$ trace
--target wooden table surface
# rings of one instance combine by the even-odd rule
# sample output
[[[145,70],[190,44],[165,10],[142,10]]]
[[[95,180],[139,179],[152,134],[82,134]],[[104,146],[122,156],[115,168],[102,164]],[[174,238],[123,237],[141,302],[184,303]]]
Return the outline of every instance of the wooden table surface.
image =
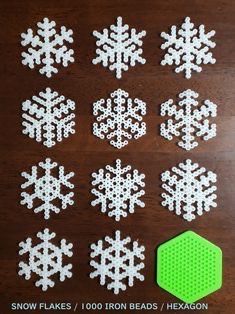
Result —
[[[1,61],[0,85],[1,91],[0,96],[1,176],[0,187],[1,213],[0,314],[12,313],[9,306],[13,302],[78,302],[78,314],[82,302],[182,302],[157,286],[155,282],[155,254],[157,245],[186,230],[193,230],[217,245],[223,250],[223,289],[199,301],[210,304],[207,313],[235,313],[235,307],[235,188],[235,22],[235,2],[228,0],[125,0],[60,0],[40,1],[1,0],[0,37]],[[160,174],[187,157],[218,174],[218,204],[217,208],[190,223],[176,216],[161,205]],[[145,282],[136,281],[133,287],[117,296],[99,285],[98,280],[89,279],[89,245],[106,235],[111,235],[117,229],[146,246]],[[175,98],[178,93],[190,87],[201,95],[201,99],[209,99],[218,105],[217,137],[207,142],[200,141],[199,147],[189,152],[184,151],[176,145],[176,141],[167,142],[159,134],[159,125],[164,119],[159,116],[160,104],[170,98]],[[119,158],[146,174],[146,193],[143,199],[146,205],[144,209],[137,208],[135,214],[129,216],[118,223],[90,205],[93,198],[90,192],[92,172],[111,163]],[[73,263],[73,277],[62,283],[57,280],[55,287],[44,292],[34,286],[35,277],[28,281],[17,275],[19,259],[18,243],[29,236],[35,236],[37,232],[46,227],[56,232],[58,239],[65,238],[74,244],[74,256],[66,261]],[[118,88],[126,89],[132,97],[140,98],[147,103],[147,134],[119,151],[107,143],[92,135],[92,103]],[[76,133],[50,149],[21,134],[21,102],[49,86],[76,102]],[[76,174],[72,180],[75,185],[75,204],[47,221],[20,204],[20,185],[24,182],[19,174],[49,156]],[[162,42],[159,35],[161,31],[167,31],[171,25],[180,25],[185,16],[190,16],[196,25],[205,24],[207,30],[215,29],[217,45],[213,52],[217,61],[215,65],[205,65],[202,72],[187,80],[180,74],[175,74],[172,67],[163,67],[159,64],[164,52],[159,48]],[[45,17],[55,20],[58,26],[64,25],[74,30],[74,41],[75,61],[66,68],[59,66],[59,73],[49,79],[21,64],[20,34],[29,27],[36,28],[36,23]],[[95,39],[91,34],[93,30],[101,30],[115,22],[116,16],[122,16],[125,22],[139,30],[146,29],[147,35],[144,39],[143,54],[147,61],[146,65],[138,65],[124,74],[121,80],[116,79],[114,73],[99,65],[95,66],[90,62],[95,55]]]

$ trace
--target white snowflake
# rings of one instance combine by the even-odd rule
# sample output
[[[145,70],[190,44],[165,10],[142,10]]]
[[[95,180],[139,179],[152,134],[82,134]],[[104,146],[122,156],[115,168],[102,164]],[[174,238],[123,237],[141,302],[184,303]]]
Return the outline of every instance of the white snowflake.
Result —
[[[128,212],[134,214],[135,206],[139,206],[143,208],[145,205],[145,203],[139,199],[145,194],[145,191],[141,188],[145,187],[144,179],[145,175],[140,173],[135,168],[133,171],[130,165],[122,167],[121,160],[117,159],[115,167],[108,165],[103,169],[99,169],[98,173],[92,173],[93,180],[91,184],[97,188],[90,191],[96,196],[96,199],[91,202],[92,207],[101,204],[101,212],[105,213],[108,212],[108,217],[115,217],[115,221],[119,221],[121,217],[127,217]]]
[[[27,100],[22,103],[22,109],[24,113],[22,115],[23,121],[22,123],[23,129],[22,133],[27,135],[31,138],[35,138],[37,142],[43,142],[44,146],[51,147],[56,144],[56,141],[61,142],[63,138],[67,138],[70,134],[74,134],[75,132],[74,128],[75,124],[74,120],[75,114],[70,112],[75,110],[75,102],[69,99],[66,100],[63,95],[59,95],[56,91],[52,91],[50,88],[46,88],[45,92],[41,91],[38,96],[33,96],[32,100]]]
[[[146,31],[142,31],[137,33],[136,29],[132,28],[129,32],[129,25],[122,23],[122,17],[117,17],[117,25],[111,25],[109,30],[104,28],[102,33],[95,30],[93,34],[97,39],[96,43],[97,47],[102,47],[96,49],[97,57],[92,60],[93,64],[101,63],[105,67],[109,67],[110,70],[116,72],[116,78],[120,79],[122,76],[122,71],[127,71],[130,66],[134,66],[138,62],[144,65],[146,61],[141,55],[143,51],[141,47],[142,45],[142,37],[146,36]]]
[[[101,99],[93,104],[93,113],[96,118],[97,122],[93,123],[93,134],[102,139],[107,138],[110,142],[111,145],[119,149],[127,145],[129,140],[133,138],[137,139],[142,136],[146,134],[146,123],[142,121],[142,116],[146,114],[146,104],[141,100],[137,98],[133,99],[129,98],[129,94],[122,89],[118,89],[109,95],[112,97],[105,100],[106,99]]]
[[[174,120],[170,119],[160,125],[160,132],[162,136],[169,140],[173,140],[173,136],[177,136],[181,138],[181,141],[178,142],[178,145],[186,150],[190,150],[198,146],[198,143],[195,139],[196,136],[201,137],[206,141],[216,136],[216,124],[210,124],[208,119],[203,120],[203,118],[212,117],[216,117],[217,113],[217,106],[209,100],[205,100],[203,105],[199,107],[196,99],[199,95],[195,92],[189,89],[182,92],[179,96],[180,100],[178,104],[179,108],[174,103],[172,99],[170,99],[161,105],[161,116],[174,116]]]
[[[107,290],[113,290],[114,294],[119,294],[120,290],[125,291],[127,286],[132,287],[134,283],[134,278],[144,281],[144,277],[139,271],[144,268],[144,263],[139,261],[146,259],[143,253],[145,250],[145,246],[139,246],[138,241],[132,242],[131,238],[127,237],[121,240],[121,236],[120,231],[115,231],[115,238],[113,239],[108,236],[105,237],[105,241],[99,240],[97,244],[92,243],[91,247],[92,251],[90,255],[92,259],[90,264],[95,270],[90,273],[90,278],[100,277],[100,285],[107,285]]]
[[[73,43],[73,37],[72,39],[73,31],[70,29],[67,30],[65,26],[62,26],[60,30],[60,34],[57,34],[55,28],[56,24],[55,21],[51,21],[47,18],[44,18],[42,22],[37,23],[38,28],[36,36],[31,28],[29,28],[26,33],[21,33],[22,40],[21,42],[22,46],[26,46],[30,45],[26,52],[22,52],[22,64],[27,66],[32,69],[37,65],[42,66],[39,70],[40,73],[46,75],[49,79],[53,74],[58,72],[58,69],[54,65],[55,63],[60,64],[67,68],[69,62],[74,62],[73,53],[74,55],[74,49],[68,49],[65,43]]]
[[[66,209],[68,205],[73,205],[74,203],[73,199],[74,193],[70,192],[66,194],[64,191],[65,188],[71,189],[75,188],[73,184],[69,182],[69,179],[75,175],[72,171],[67,174],[65,174],[63,166],[58,166],[57,162],[53,162],[48,158],[43,162],[39,162],[38,166],[33,166],[30,174],[25,172],[20,173],[27,181],[23,184],[21,186],[22,189],[33,188],[33,191],[29,193],[27,192],[22,192],[21,195],[22,197],[21,204],[26,206],[30,209],[34,207],[36,201],[37,199],[37,207],[33,209],[35,213],[44,212],[44,218],[49,220],[51,212],[59,213],[61,210],[55,202],[61,201],[62,209]],[[58,167],[58,173],[55,173],[56,176],[53,175],[53,171]],[[42,169],[44,174],[40,174],[40,168]],[[41,203],[38,205],[39,201]]]
[[[211,171],[207,171],[204,167],[200,168],[198,164],[193,162],[189,159],[182,163],[177,166],[172,168],[172,172],[168,171],[163,172],[161,176],[162,183],[162,187],[166,192],[161,194],[163,199],[162,205],[166,207],[171,211],[175,211],[177,215],[183,214],[183,218],[188,221],[191,221],[196,218],[196,214],[200,216],[203,214],[203,211],[208,212],[211,207],[217,207],[216,199],[217,197],[214,192],[217,190],[216,186],[211,184],[216,183],[217,179],[216,174]]]
[[[214,47],[217,45],[210,39],[215,35],[215,31],[213,30],[208,33],[205,33],[205,26],[201,24],[198,28],[194,28],[194,24],[190,22],[190,17],[186,17],[184,22],[178,31],[177,28],[174,24],[171,28],[171,32],[172,33],[168,34],[162,31],[161,36],[166,42],[160,46],[162,50],[167,49],[167,53],[165,54],[164,58],[161,62],[161,65],[176,65],[175,72],[178,73],[185,71],[185,75],[187,79],[191,79],[192,71],[201,72],[202,70],[201,64],[214,64],[216,61],[209,49]]]
[[[20,269],[18,273],[21,276],[25,276],[26,281],[31,278],[33,272],[41,278],[35,283],[36,288],[41,286],[42,291],[46,291],[50,287],[54,287],[55,282],[49,277],[54,276],[52,275],[59,273],[60,277],[60,281],[64,281],[66,278],[71,278],[72,274],[71,270],[72,268],[72,264],[62,265],[63,255],[70,257],[73,255],[72,250],[73,244],[69,243],[67,244],[65,239],[62,239],[60,243],[60,247],[54,245],[51,241],[56,235],[53,231],[51,234],[47,228],[42,231],[37,233],[37,237],[43,241],[33,247],[32,242],[32,238],[27,238],[24,242],[20,242],[19,247],[21,248],[18,255],[29,254],[28,263],[21,261],[19,263],[19,267]]]

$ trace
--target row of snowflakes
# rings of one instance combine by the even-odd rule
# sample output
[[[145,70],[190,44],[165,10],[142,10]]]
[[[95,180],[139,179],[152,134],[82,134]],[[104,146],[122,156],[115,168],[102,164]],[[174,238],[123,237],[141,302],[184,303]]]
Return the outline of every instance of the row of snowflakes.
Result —
[[[216,199],[216,186],[217,176],[214,172],[209,171],[188,159],[169,170],[165,171],[161,174],[162,188],[164,191],[161,195],[163,200],[162,205],[178,215],[182,215],[183,218],[189,222],[195,219],[197,215],[201,216],[204,212],[208,212],[212,208],[217,206]],[[145,193],[145,175],[129,165],[123,165],[121,160],[117,159],[114,165],[107,165],[103,168],[92,174],[92,186],[91,193],[96,197],[91,203],[92,206],[100,206],[101,213],[107,213],[109,217],[113,217],[117,221],[131,213],[134,213],[137,207],[145,208],[145,203],[142,198]],[[22,190],[21,197],[21,204],[26,205],[28,209],[33,209],[35,213],[44,213],[44,218],[49,219],[52,213],[58,213],[69,206],[74,204],[74,195],[73,191],[74,187],[70,180],[74,176],[74,172],[70,172],[66,173],[64,168],[48,158],[31,168],[31,172],[22,172],[21,176],[27,180],[21,186]]]
[[[222,252],[220,248],[192,231],[187,231],[160,245],[157,251],[157,265],[156,269],[157,277],[157,282],[159,286],[183,301],[189,303],[193,303],[219,289],[222,284]],[[114,237],[106,236],[95,243],[91,244],[90,263],[92,270],[90,273],[90,278],[94,278],[99,277],[101,285],[117,294],[121,291],[125,291],[128,286],[132,288],[135,280],[144,281],[145,278],[142,272],[145,266],[144,262],[145,256],[145,247],[139,244],[138,240],[133,242],[129,236],[121,238],[121,232],[117,230]],[[54,275],[59,274],[60,282],[72,277],[72,264],[64,264],[64,256],[71,257],[73,254],[73,244],[62,239],[59,246],[55,245],[52,240],[56,235],[47,228],[37,233],[38,240],[42,240],[37,244],[33,245],[33,239],[29,237],[26,240],[19,243],[19,255],[29,254],[28,262],[20,261],[18,274],[29,280],[34,272],[39,278],[34,285],[45,291],[50,287],[54,287]]]
[[[172,140],[174,136],[181,138],[177,145],[186,150],[190,150],[198,146],[197,137],[207,141],[216,136],[216,123],[211,123],[208,118],[214,119],[217,114],[217,105],[209,100],[204,100],[201,105],[197,100],[199,95],[194,91],[188,89],[179,94],[179,101],[175,104],[173,99],[169,99],[165,102],[161,104],[161,115],[170,117],[160,125],[160,134],[168,140]],[[60,95],[56,92],[48,88],[44,91],[40,92],[38,96],[34,96],[22,103],[23,133],[48,147],[54,146],[56,142],[60,142],[71,134],[75,134],[75,102]],[[105,99],[101,99],[93,103],[93,114],[95,118],[93,125],[93,134],[101,139],[107,139],[113,147],[120,149],[127,145],[132,138],[137,139],[146,134],[146,123],[142,120],[146,113],[146,103],[137,98],[132,99],[127,92],[121,89],[118,89],[111,93],[109,98]]]
[[[214,29],[206,34],[204,25],[195,28],[189,17],[186,17],[180,28],[174,25],[171,28],[170,33],[162,32],[161,36],[165,41],[160,48],[167,51],[160,65],[176,65],[175,70],[176,73],[185,72],[185,78],[190,79],[193,71],[202,72],[201,64],[214,64],[216,60],[210,51],[216,45],[211,39],[215,34]],[[27,32],[21,34],[22,39],[21,44],[29,47],[26,51],[22,52],[22,63],[31,68],[39,66],[39,72],[45,75],[49,78],[58,71],[56,63],[67,67],[69,62],[74,62],[74,50],[68,48],[68,44],[73,43],[73,31],[62,26],[59,33],[55,30],[56,23],[45,17],[42,22],[37,23],[38,28],[36,34],[30,27]],[[136,63],[145,64],[146,60],[142,56],[143,51],[141,47],[143,43],[142,38],[146,35],[146,31],[137,32],[134,28],[129,29],[129,25],[123,24],[122,17],[118,17],[116,25],[111,25],[109,30],[104,28],[102,32],[94,31],[93,34],[97,39],[96,57],[92,60],[93,64],[101,63],[104,67],[108,67],[111,71],[115,71],[117,79],[121,79],[123,72],[136,65]]]

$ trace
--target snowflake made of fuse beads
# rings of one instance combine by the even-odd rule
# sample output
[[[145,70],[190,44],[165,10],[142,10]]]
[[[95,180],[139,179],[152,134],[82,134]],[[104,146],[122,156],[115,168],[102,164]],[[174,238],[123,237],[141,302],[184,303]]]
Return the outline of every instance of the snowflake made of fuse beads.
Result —
[[[74,62],[73,53],[74,55],[74,49],[68,49],[65,43],[73,43],[73,37],[72,39],[73,31],[70,29],[67,30],[65,26],[61,26],[60,33],[57,33],[55,28],[56,24],[55,21],[51,21],[47,18],[44,18],[43,21],[37,23],[38,28],[36,36],[31,28],[29,28],[26,33],[21,34],[22,39],[21,44],[23,46],[30,46],[26,52],[22,52],[22,64],[27,66],[32,69],[34,69],[36,65],[40,65],[39,73],[46,75],[49,78],[54,74],[58,72],[58,70],[55,66],[55,63],[60,64],[67,68],[69,62]]]
[[[128,70],[130,66],[134,67],[137,62],[145,64],[146,60],[141,56],[143,51],[141,47],[142,45],[142,37],[146,36],[146,31],[142,31],[137,33],[136,29],[133,28],[129,30],[129,25],[125,24],[123,26],[122,17],[117,17],[117,25],[110,25],[110,31],[107,29],[103,29],[103,32],[94,31],[93,34],[97,39],[96,44],[98,48],[96,50],[97,57],[92,60],[93,64],[103,63],[101,64],[105,67],[107,67],[112,71],[116,71],[116,78],[120,79],[122,76],[122,72]]]
[[[31,193],[25,192],[25,191],[21,193],[22,199],[20,204],[25,205],[30,209],[34,208],[34,213],[44,212],[44,218],[49,220],[51,212],[59,213],[62,210],[58,206],[58,202],[61,202],[62,209],[66,209],[68,205],[73,205],[74,203],[73,198],[74,194],[73,192],[65,193],[65,189],[73,189],[74,185],[68,181],[73,177],[75,173],[71,172],[65,175],[64,166],[58,166],[57,162],[53,162],[48,158],[43,162],[39,162],[38,166],[33,166],[30,173],[22,172],[20,176],[24,177],[27,181],[21,185],[22,190],[23,189],[31,188]],[[40,169],[43,172],[40,176]],[[37,206],[35,208],[35,202],[37,202]],[[55,172],[56,168],[58,170]]]
[[[47,228],[42,231],[37,233],[37,237],[42,241],[40,243],[34,246],[32,244],[32,238],[27,238],[24,242],[20,242],[19,245],[20,249],[19,254],[20,255],[27,253],[29,254],[28,263],[21,261],[19,263],[19,267],[20,269],[18,273],[20,276],[24,276],[26,280],[29,280],[33,272],[41,278],[35,283],[36,288],[41,286],[41,290],[45,291],[50,287],[54,287],[55,283],[51,278],[55,274],[59,273],[59,277],[60,281],[64,281],[66,278],[71,278],[72,274],[71,270],[72,268],[72,264],[62,265],[63,255],[70,257],[73,255],[72,251],[73,243],[66,243],[65,239],[60,240],[60,247],[59,247],[50,242],[57,235],[53,232],[50,232]]]
[[[101,205],[101,212],[105,213],[108,212],[108,217],[114,217],[116,221],[119,221],[121,217],[127,217],[128,213],[134,213],[135,206],[145,207],[145,203],[139,199],[146,193],[143,189],[145,185],[144,181],[145,175],[140,173],[135,168],[133,171],[130,165],[122,167],[121,160],[117,159],[114,167],[107,165],[105,169],[101,169],[96,173],[92,173],[93,180],[92,185],[96,187],[91,190],[92,194],[96,195],[96,199],[91,202],[92,206]]]
[[[45,92],[41,91],[38,96],[33,96],[31,100],[27,100],[22,103],[22,108],[23,112],[22,116],[23,120],[22,123],[23,129],[22,133],[29,136],[30,138],[34,138],[38,142],[42,142],[46,146],[50,148],[56,144],[56,142],[61,142],[64,138],[68,138],[70,134],[75,134],[75,128],[74,130],[75,123],[74,119],[76,114],[70,112],[75,110],[75,102],[69,99],[65,99],[64,95],[60,95],[55,91],[51,90],[50,88],[46,88]]]
[[[194,28],[194,24],[190,22],[190,17],[186,17],[184,22],[179,30],[174,24],[171,28],[171,33],[169,34],[162,31],[161,36],[164,40],[165,38],[165,43],[161,45],[161,49],[168,50],[160,64],[162,65],[176,65],[175,72],[178,73],[185,71],[185,77],[190,80],[192,73],[192,71],[201,72],[202,70],[201,64],[214,64],[216,61],[209,49],[214,47],[217,45],[210,39],[215,35],[215,31],[213,30],[208,33],[205,33],[205,26],[201,24],[198,28]]]
[[[217,182],[217,175],[211,171],[207,171],[204,167],[200,168],[198,164],[192,162],[189,158],[184,162],[179,164],[178,167],[173,167],[171,171],[166,171],[161,174],[162,187],[165,191],[162,195],[163,200],[162,205],[171,211],[175,211],[176,215],[183,215],[183,218],[188,221],[192,221],[196,218],[196,214],[200,216],[205,212],[209,211],[211,207],[216,207],[217,205],[216,200],[217,196],[214,192],[218,189],[212,184]]]
[[[106,285],[108,290],[113,290],[114,294],[119,294],[120,291],[126,291],[127,286],[132,287],[134,283],[134,278],[144,281],[144,277],[139,271],[144,268],[144,263],[142,262],[145,258],[144,254],[145,248],[144,246],[139,246],[138,241],[132,242],[131,238],[127,237],[121,240],[121,236],[120,231],[116,231],[114,239],[106,235],[104,242],[103,240],[99,240],[96,245],[94,242],[91,246],[92,251],[90,255],[92,260],[91,260],[90,264],[95,270],[90,273],[90,278],[100,277],[100,285]]]
[[[195,137],[202,137],[202,139],[206,141],[216,136],[216,124],[210,124],[208,119],[203,119],[210,116],[215,118],[217,114],[217,106],[209,100],[205,100],[203,106],[198,106],[198,102],[196,99],[199,95],[195,92],[189,89],[182,92],[179,96],[180,100],[178,104],[178,109],[174,103],[172,99],[170,99],[161,105],[161,115],[164,116],[168,115],[174,117],[174,119],[169,119],[165,122],[161,124],[160,129],[160,134],[165,138],[169,140],[173,140],[173,136],[181,137],[181,141],[178,142],[178,146],[179,146],[186,150],[190,150],[198,146],[198,143],[195,139]]]
[[[107,138],[110,142],[111,145],[119,149],[127,145],[129,140],[133,138],[136,139],[146,134],[146,123],[142,121],[142,116],[146,114],[146,104],[141,100],[137,98],[133,99],[129,98],[129,94],[125,91],[121,89],[118,89],[109,95],[112,97],[105,100],[106,99],[101,99],[93,104],[93,113],[96,118],[97,122],[93,123],[93,134],[102,139]]]

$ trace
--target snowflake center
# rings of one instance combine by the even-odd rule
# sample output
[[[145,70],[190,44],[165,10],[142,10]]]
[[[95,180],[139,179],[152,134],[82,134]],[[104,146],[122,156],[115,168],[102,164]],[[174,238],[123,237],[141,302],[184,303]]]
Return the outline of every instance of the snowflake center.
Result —
[[[58,197],[60,194],[60,184],[58,184],[58,180],[50,175],[49,176],[45,176],[41,178],[38,179],[35,183],[35,190],[39,191],[38,192],[38,198],[45,202],[51,201]]]
[[[52,270],[56,265],[61,263],[62,259],[62,255],[60,252],[56,252],[54,246],[47,242],[43,242],[42,244],[37,246],[33,251],[31,255],[31,257],[36,268],[42,270],[45,277],[47,277],[48,273],[47,272]],[[47,258],[46,259],[43,257],[47,256]]]
[[[192,203],[196,202],[196,196],[198,191],[200,191],[200,182],[197,181],[193,176],[189,174],[188,176],[183,179],[182,180],[182,185],[184,186],[179,188],[179,192],[182,193],[183,191],[183,201],[188,204],[189,203],[193,204]],[[180,183],[179,186],[181,186]]]

